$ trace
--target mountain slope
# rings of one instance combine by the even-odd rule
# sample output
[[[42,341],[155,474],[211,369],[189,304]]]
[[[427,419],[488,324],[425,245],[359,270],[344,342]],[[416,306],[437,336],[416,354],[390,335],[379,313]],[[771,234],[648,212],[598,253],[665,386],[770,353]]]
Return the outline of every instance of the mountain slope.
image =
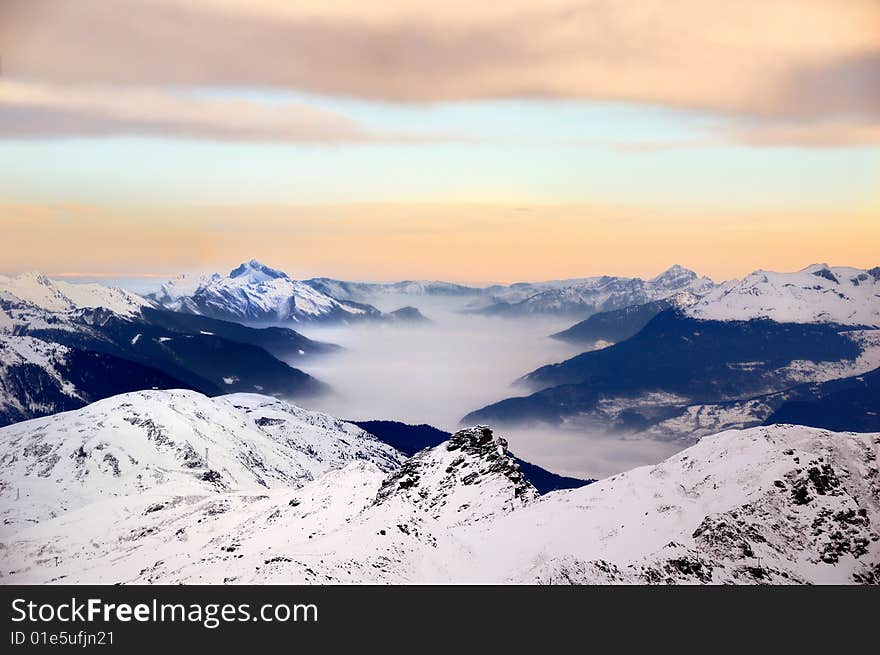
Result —
[[[615,310],[597,313],[565,330],[551,335],[552,338],[573,343],[587,345],[598,344],[603,342],[614,343],[630,338],[639,332],[656,315],[675,306],[675,302],[671,299],[667,298],[639,305],[630,306]]]
[[[522,510],[503,517],[470,539],[492,557],[482,557],[475,580],[503,580],[545,583],[767,583],[776,584],[877,582],[880,577],[880,479],[877,472],[880,435],[855,435],[791,426],[725,432],[705,439],[660,464],[633,470],[577,490],[549,495]]]
[[[838,429],[873,429],[870,392],[847,392],[855,395],[846,401],[841,394],[821,405],[835,417],[821,420],[818,398],[831,392],[802,386],[806,383],[821,384],[866,373],[880,365],[880,330],[874,329],[880,317],[880,269],[832,268],[819,264],[795,273],[756,272],[742,280],[725,283],[658,313],[656,303],[593,316],[555,337],[595,344],[596,340],[619,341],[615,345],[538,369],[521,379],[536,394],[503,400],[467,415],[462,422],[578,421],[602,430],[650,433],[665,438],[705,434],[724,429],[761,424],[784,403],[802,403],[800,413],[782,414],[784,420],[799,418],[811,424]]]
[[[235,394],[211,399],[192,391],[169,391],[145,391],[114,396],[75,411],[19,423],[0,430],[3,519],[6,531],[23,522],[38,522],[110,497],[135,495],[158,488],[171,488],[173,494],[217,494],[231,490],[258,494],[270,488],[295,489],[321,473],[351,461],[367,461],[388,472],[402,461],[400,453],[358,428],[269,397],[251,394]]]
[[[340,351],[340,346],[313,340],[289,328],[272,326],[259,328],[253,328],[235,322],[216,319],[199,315],[152,308],[142,308],[139,318],[148,323],[174,332],[185,333],[214,335],[230,341],[260,347],[275,357],[281,359],[301,359]]]
[[[81,315],[78,330],[44,328],[27,330],[27,334],[48,341],[58,342],[76,348],[104,353],[154,367],[185,382],[188,386],[210,395],[226,392],[262,392],[289,397],[305,397],[325,392],[326,386],[311,376],[276,359],[260,347],[228,340],[207,331],[195,333],[178,333],[145,322],[126,320],[110,313]]]
[[[36,417],[79,408],[91,402],[122,392],[145,388],[186,388],[187,384],[156,369],[109,355],[72,348],[23,336],[0,335],[0,426]]]
[[[291,279],[286,273],[271,268],[255,260],[240,265],[225,276],[216,273],[210,276],[180,276],[164,284],[154,298],[161,305],[171,310],[235,321],[260,322],[299,322],[345,320],[355,320],[380,317],[381,313],[372,306],[336,299],[303,282]]]
[[[860,432],[880,432],[880,368],[863,375],[832,381],[814,386],[811,390],[812,397],[804,399],[798,398],[786,401],[766,419],[766,424],[791,423],[835,430],[842,430]]]

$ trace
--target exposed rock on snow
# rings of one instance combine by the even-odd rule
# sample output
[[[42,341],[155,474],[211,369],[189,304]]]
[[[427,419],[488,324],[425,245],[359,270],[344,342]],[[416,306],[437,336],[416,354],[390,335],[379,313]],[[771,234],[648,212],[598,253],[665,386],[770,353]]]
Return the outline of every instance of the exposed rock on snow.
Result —
[[[446,442],[434,448],[425,449],[404,462],[402,466],[385,480],[377,495],[376,504],[388,503],[400,498],[444,524],[458,524],[485,519],[500,511],[510,511],[539,497],[537,491],[525,478],[514,459],[508,453],[506,440],[494,436],[490,427],[478,426],[457,432]]]

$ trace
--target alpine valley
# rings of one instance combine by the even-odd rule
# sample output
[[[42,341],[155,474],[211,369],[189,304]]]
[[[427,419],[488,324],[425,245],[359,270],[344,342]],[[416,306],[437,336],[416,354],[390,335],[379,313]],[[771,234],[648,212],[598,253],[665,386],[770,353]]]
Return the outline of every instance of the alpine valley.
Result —
[[[177,275],[146,295],[96,283],[74,283],[33,272],[0,278],[0,575],[2,584],[489,583],[562,584],[880,584],[880,271],[816,264],[794,273],[760,271],[720,284],[678,265],[648,279],[607,276],[483,287],[438,281],[365,282],[316,277],[300,280],[253,259],[225,273]],[[660,443],[665,451],[609,472],[597,464],[571,468],[552,454],[561,433],[586,453],[595,440],[625,446]],[[503,383],[479,369],[502,369]]]

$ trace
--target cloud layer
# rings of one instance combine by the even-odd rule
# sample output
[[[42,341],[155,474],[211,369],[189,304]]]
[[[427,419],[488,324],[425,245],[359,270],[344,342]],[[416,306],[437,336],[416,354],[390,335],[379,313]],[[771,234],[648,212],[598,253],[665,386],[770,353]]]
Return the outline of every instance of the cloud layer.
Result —
[[[214,138],[230,140],[314,142],[359,142],[376,138],[355,122],[334,113],[301,105],[269,105],[239,100],[201,99],[156,89],[138,88],[117,89],[0,81],[0,138],[24,138],[32,136],[102,136],[127,133],[144,133],[195,138]]]
[[[701,0],[623,2],[609,0],[494,3],[487,9],[456,1],[444,3],[280,2],[231,3],[226,0],[130,0],[124,3],[99,0],[5,0],[0,31],[6,75],[58,82],[273,86],[383,100],[428,101],[525,96],[624,100],[765,115],[821,115],[829,112],[878,113],[876,60],[880,55],[880,6],[872,0],[746,0],[735,3],[708,3]]]
[[[128,99],[86,102],[80,95],[121,86],[183,88],[206,87],[275,88],[380,101],[411,103],[513,98],[622,101],[713,112],[737,120],[769,123],[739,140],[752,146],[793,140],[804,145],[875,143],[880,117],[880,4],[873,0],[741,0],[732,4],[694,0],[625,2],[618,0],[514,0],[504,3],[389,1],[380,3],[355,1],[213,0],[4,0],[0,9],[3,76],[10,80],[57,85],[54,91],[44,90],[43,101],[54,95],[54,102],[23,108],[18,116],[4,103],[6,134],[51,134],[54,129],[92,134],[138,131],[230,138],[330,141],[367,139],[363,129],[339,116],[326,116],[299,106],[284,115],[260,107],[224,106],[171,97],[149,99],[140,110],[135,106],[146,91]],[[803,126],[821,121],[821,139]],[[81,103],[56,98],[68,92]]]

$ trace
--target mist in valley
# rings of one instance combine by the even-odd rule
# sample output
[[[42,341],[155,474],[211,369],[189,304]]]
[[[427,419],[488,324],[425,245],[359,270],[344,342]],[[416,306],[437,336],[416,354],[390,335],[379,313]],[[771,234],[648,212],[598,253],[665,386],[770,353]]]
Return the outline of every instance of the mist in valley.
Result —
[[[512,384],[517,378],[542,365],[557,362],[579,353],[584,349],[547,337],[571,325],[574,320],[533,316],[514,319],[482,316],[463,312],[470,299],[380,295],[365,300],[386,312],[408,305],[416,306],[431,321],[427,323],[367,323],[332,327],[299,326],[295,328],[311,338],[339,344],[346,349],[340,353],[304,362],[290,362],[332,386],[333,393],[301,403],[346,420],[384,419],[416,424],[425,423],[453,432],[462,417],[470,411],[512,395],[524,395],[526,390]],[[580,477],[605,477],[643,464],[656,463],[684,446],[680,444],[599,434],[592,430],[524,427],[498,430],[518,456],[558,473]]]

